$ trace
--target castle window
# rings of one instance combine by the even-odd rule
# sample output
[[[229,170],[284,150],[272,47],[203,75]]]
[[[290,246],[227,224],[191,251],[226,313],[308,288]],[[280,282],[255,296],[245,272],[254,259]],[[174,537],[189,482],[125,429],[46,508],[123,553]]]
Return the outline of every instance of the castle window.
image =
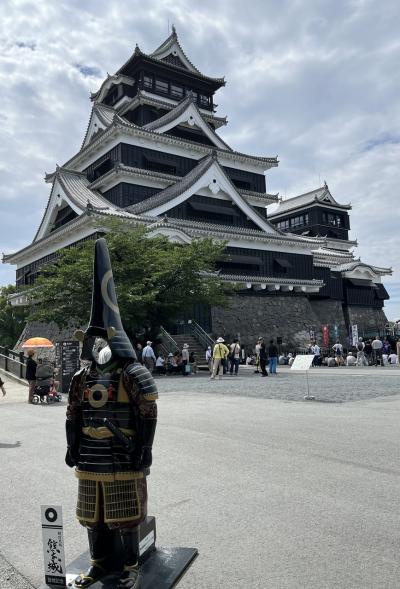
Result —
[[[200,106],[209,106],[210,102],[209,96],[202,94],[199,95],[199,100]]]
[[[153,87],[153,76],[146,74],[144,74],[143,79],[143,87],[146,89],[150,89],[150,91]]]
[[[155,90],[158,92],[165,93],[163,94],[168,94],[169,90],[169,85],[168,81],[163,80],[159,79],[156,78],[155,83]]]
[[[159,161],[153,160],[143,157],[143,164],[144,168],[150,170],[173,175],[176,175],[176,167],[167,163],[164,163],[164,161]]]
[[[276,224],[277,228],[284,231],[289,229],[290,227],[290,221],[289,219],[285,219],[287,220],[280,221]]]
[[[342,215],[324,212],[323,214],[322,212],[322,222],[327,225],[329,225],[340,228],[343,224],[343,219]]]
[[[184,92],[184,90],[182,86],[179,86],[175,84],[171,84],[171,96],[175,98],[179,99],[183,98]]]

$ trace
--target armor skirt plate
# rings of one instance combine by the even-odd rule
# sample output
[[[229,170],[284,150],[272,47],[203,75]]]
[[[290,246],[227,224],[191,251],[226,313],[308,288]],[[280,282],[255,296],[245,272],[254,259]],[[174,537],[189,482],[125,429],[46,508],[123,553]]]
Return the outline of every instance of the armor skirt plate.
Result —
[[[147,512],[147,486],[145,475],[129,480],[99,481],[79,478],[78,496],[76,516],[83,525],[91,525],[99,523],[105,523],[112,527],[136,526],[145,519]]]

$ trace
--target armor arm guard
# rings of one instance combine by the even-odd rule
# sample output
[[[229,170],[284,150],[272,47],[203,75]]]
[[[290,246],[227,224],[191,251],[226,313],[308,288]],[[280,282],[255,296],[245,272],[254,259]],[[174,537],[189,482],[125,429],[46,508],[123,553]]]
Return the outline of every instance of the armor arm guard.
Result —
[[[68,394],[68,400],[66,426],[67,451],[65,459],[66,464],[71,467],[76,466],[79,456],[79,449],[82,427],[81,405],[80,390],[84,379],[85,369],[83,369],[75,374],[71,382]]]
[[[131,404],[135,406],[137,418],[137,449],[135,457],[139,468],[142,469],[150,467],[152,462],[152,447],[154,439],[157,422],[157,408],[156,401],[158,397],[157,389],[153,378],[149,371],[142,365],[136,363],[128,366],[124,372],[124,378],[125,386],[129,396]]]

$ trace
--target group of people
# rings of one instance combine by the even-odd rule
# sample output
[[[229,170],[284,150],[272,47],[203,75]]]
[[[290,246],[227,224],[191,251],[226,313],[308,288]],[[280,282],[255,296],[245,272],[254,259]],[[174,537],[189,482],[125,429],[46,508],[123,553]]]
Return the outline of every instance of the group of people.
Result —
[[[400,361],[400,340],[396,345],[395,351],[388,339],[377,336],[373,339],[367,339],[365,342],[362,337],[359,337],[356,345],[350,347],[347,351],[338,338],[331,349],[333,353],[329,356],[322,358],[321,349],[315,341],[310,344],[308,352],[314,355],[313,366],[319,366],[324,363],[329,366],[384,366],[390,364],[398,364]]]
[[[29,384],[28,403],[32,403],[37,383],[47,381],[51,384],[52,388],[55,392],[58,392],[59,381],[55,380],[56,370],[52,363],[47,359],[38,358],[37,363],[34,359],[35,354],[34,350],[28,350],[27,354],[28,358],[26,364],[26,373],[25,377]]]
[[[166,355],[161,352],[156,355],[152,346],[153,342],[149,340],[143,348],[139,342],[136,346],[136,354],[138,359],[152,374],[165,375],[181,374],[186,377],[188,374],[197,372],[197,365],[195,356],[193,352],[189,350],[189,345],[185,342],[181,351],[171,352]]]
[[[255,367],[256,365],[255,373],[260,373],[261,371],[261,376],[264,377],[268,376],[267,365],[269,366],[269,374],[277,374],[278,354],[279,356],[278,348],[272,338],[269,342],[269,345],[267,346],[264,340],[264,338],[260,337],[257,342],[255,348],[255,354],[256,358]]]

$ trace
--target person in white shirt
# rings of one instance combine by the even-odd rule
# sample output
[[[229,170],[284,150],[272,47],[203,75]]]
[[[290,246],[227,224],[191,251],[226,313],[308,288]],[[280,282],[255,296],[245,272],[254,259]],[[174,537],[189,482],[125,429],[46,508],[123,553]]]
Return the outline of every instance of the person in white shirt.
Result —
[[[311,346],[311,353],[314,354],[313,365],[314,366],[319,366],[321,362],[321,352],[320,348],[316,342],[314,342]]]
[[[190,368],[189,347],[190,346],[186,343],[183,344],[182,355],[182,374],[185,376],[189,374]],[[188,368],[185,367],[189,366],[188,367]]]
[[[393,351],[390,355],[389,353],[388,360],[391,365],[399,364],[398,363],[398,356]]]
[[[382,357],[382,353],[383,343],[379,337],[380,336],[376,336],[376,337],[372,342],[372,346],[373,362],[375,366],[377,366],[379,362],[383,367]]]
[[[151,341],[147,341],[146,345],[143,349],[142,354],[142,359],[143,363],[150,372],[151,373],[153,372],[156,361],[156,357],[153,350]]]
[[[208,346],[206,351],[205,353],[205,357],[206,361],[210,374],[212,373],[212,351],[211,346]]]
[[[335,344],[331,347],[334,351],[335,355],[335,360],[337,365],[340,366],[344,364],[343,351],[343,345],[337,340]]]
[[[230,374],[231,375],[235,374],[235,376],[238,376],[238,372],[240,361],[240,355],[241,347],[238,341],[238,339],[234,339],[232,343],[229,348]]]
[[[166,374],[166,372],[165,359],[163,355],[159,354],[156,360],[155,368],[155,372],[158,374]]]
[[[362,337],[359,337],[357,345],[357,366],[367,366],[368,362],[364,352],[365,344],[362,339]]]
[[[354,355],[350,352],[347,357],[346,362],[347,366],[355,366],[357,361]]]

